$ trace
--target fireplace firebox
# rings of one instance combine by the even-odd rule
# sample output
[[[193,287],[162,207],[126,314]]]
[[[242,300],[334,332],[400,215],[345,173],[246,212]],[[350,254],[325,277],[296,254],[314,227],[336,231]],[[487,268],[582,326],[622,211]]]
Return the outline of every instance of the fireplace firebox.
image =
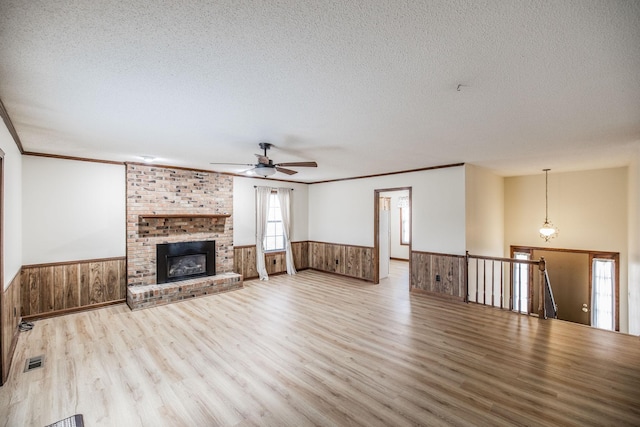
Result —
[[[158,284],[190,279],[196,277],[211,276],[215,275],[215,241],[195,241],[193,242],[186,242],[159,244],[156,247],[157,251],[156,264],[156,280]]]

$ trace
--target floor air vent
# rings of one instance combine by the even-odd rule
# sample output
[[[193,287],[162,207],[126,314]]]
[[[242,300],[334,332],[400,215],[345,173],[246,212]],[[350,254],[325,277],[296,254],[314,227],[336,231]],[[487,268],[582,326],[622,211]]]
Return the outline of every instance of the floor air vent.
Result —
[[[28,372],[42,367],[44,364],[44,355],[40,355],[32,358],[27,359],[25,366],[24,372]]]

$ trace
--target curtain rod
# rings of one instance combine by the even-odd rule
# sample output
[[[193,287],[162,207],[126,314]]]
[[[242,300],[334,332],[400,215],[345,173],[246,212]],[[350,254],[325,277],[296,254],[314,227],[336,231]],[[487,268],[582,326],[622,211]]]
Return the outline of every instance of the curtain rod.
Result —
[[[295,189],[293,188],[287,188],[291,190],[291,191],[295,191]],[[285,188],[283,187],[270,187],[273,188]],[[255,188],[259,187],[255,185],[253,187]]]

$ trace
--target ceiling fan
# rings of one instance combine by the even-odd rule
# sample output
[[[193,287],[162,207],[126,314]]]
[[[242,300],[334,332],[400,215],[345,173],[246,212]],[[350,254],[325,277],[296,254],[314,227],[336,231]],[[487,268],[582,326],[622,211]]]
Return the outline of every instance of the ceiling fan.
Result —
[[[260,149],[264,150],[264,154],[255,154],[258,159],[258,163],[254,164],[234,163],[209,163],[213,165],[233,165],[252,166],[253,168],[245,172],[258,175],[265,177],[270,176],[278,172],[284,173],[288,175],[292,175],[298,172],[284,167],[317,167],[316,161],[297,162],[274,163],[267,155],[267,151],[274,145],[270,143],[262,142],[259,145]]]

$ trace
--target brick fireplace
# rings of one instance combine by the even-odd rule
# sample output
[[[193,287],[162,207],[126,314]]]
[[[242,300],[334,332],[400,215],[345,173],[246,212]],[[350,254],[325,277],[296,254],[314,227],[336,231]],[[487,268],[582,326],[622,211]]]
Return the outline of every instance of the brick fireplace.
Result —
[[[233,272],[233,180],[231,176],[210,172],[135,164],[127,164],[127,302],[132,310],[235,289],[242,287],[242,277]],[[158,248],[169,244],[189,242],[190,245],[215,241],[215,275],[201,274],[181,280],[158,283],[157,270]],[[197,259],[194,255],[189,262]]]

